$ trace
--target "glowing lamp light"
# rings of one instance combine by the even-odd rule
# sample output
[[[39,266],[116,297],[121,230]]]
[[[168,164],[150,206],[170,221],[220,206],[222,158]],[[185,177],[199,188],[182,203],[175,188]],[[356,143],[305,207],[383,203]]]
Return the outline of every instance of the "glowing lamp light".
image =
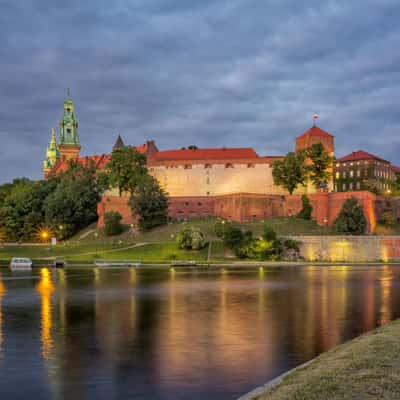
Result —
[[[36,235],[38,239],[44,242],[45,242],[49,241],[52,236],[52,233],[50,228],[44,225],[40,225],[42,226],[39,226],[36,232]]]

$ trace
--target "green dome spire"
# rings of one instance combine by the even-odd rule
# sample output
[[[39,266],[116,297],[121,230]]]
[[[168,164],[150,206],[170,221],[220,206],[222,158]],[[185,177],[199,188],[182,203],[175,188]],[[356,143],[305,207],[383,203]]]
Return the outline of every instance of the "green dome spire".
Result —
[[[67,94],[64,103],[63,116],[60,122],[60,145],[80,145],[78,131],[78,122],[75,116],[74,111],[74,105],[70,97],[70,91],[71,90],[67,89]]]
[[[51,137],[49,146],[47,148],[46,154],[46,158],[43,162],[43,170],[45,174],[49,172],[57,162],[60,158],[59,150],[57,145],[55,129],[53,127],[51,130]]]

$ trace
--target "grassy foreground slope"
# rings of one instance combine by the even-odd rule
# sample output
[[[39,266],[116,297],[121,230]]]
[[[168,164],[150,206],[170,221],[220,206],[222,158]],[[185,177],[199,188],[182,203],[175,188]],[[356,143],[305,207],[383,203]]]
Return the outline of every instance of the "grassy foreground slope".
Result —
[[[282,383],[275,387],[271,392],[253,397],[254,400],[328,400],[332,399],[339,400],[400,399],[400,319],[334,348],[321,355],[309,365],[295,371],[287,376]]]

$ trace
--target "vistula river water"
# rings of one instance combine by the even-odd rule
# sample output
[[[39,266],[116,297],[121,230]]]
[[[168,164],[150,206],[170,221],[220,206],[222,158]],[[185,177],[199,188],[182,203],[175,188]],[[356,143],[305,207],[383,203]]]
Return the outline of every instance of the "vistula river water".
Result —
[[[339,266],[278,267],[269,269],[196,271],[172,270],[157,271],[143,270],[68,269],[64,270],[37,269],[30,272],[12,273],[6,269],[0,270],[0,396],[1,400],[16,399],[96,399],[197,400],[214,399],[219,400],[234,399],[280,374],[351,338],[400,316],[400,268],[395,266]]]

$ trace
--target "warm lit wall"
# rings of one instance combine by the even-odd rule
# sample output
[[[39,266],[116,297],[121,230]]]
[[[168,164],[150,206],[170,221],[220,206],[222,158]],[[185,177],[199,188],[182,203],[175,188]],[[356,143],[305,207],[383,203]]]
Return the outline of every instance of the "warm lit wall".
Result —
[[[277,194],[284,193],[283,189],[274,185],[273,181],[271,164],[251,164],[250,168],[247,164],[237,164],[229,163],[229,168],[224,164],[211,164],[208,169],[204,164],[190,164],[189,170],[186,164],[170,166],[155,166],[150,168],[150,172],[160,183],[170,196],[197,196],[218,195],[242,192],[246,192],[264,194]]]
[[[300,242],[300,251],[302,256],[308,261],[355,262],[380,261],[387,262],[393,260],[400,260],[400,237],[396,236],[303,236],[301,237],[293,237]]]

